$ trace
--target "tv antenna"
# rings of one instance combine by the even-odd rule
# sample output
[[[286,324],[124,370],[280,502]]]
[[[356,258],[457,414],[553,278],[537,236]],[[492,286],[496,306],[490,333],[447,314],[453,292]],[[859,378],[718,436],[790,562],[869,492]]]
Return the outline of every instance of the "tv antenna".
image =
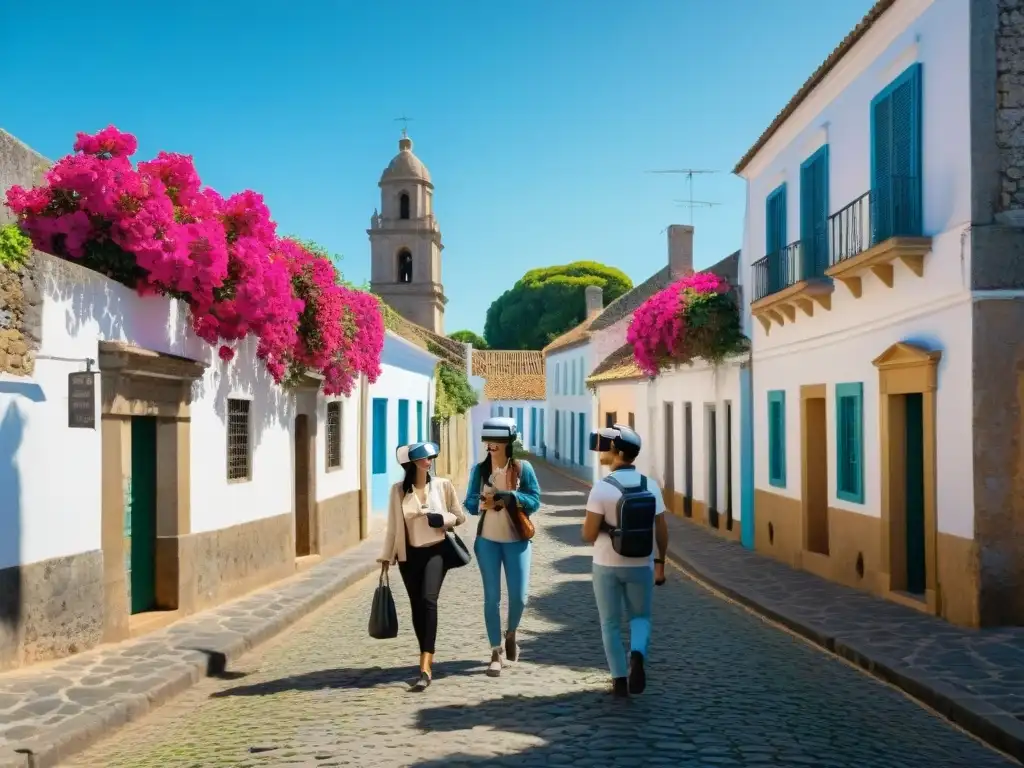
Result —
[[[402,134],[402,138],[407,138],[407,130],[408,122],[413,121],[413,118],[409,118],[403,115],[402,117],[395,118],[395,122],[403,122]]]
[[[689,223],[693,225],[693,209],[696,207],[712,207],[722,205],[717,202],[713,202],[697,200],[693,199],[693,176],[699,174],[707,174],[716,173],[719,171],[700,169],[669,169],[648,171],[648,173],[659,174],[681,174],[686,176],[688,184],[689,194],[687,200],[674,200],[675,204],[690,208],[690,219]]]

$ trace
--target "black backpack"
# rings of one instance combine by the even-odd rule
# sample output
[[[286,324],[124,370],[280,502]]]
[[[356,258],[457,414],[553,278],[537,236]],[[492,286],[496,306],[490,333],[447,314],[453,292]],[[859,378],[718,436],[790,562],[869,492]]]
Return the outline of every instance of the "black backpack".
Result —
[[[657,506],[656,497],[647,488],[647,478],[641,474],[639,486],[626,488],[615,478],[610,475],[603,479],[621,492],[621,496],[617,503],[618,527],[613,527],[606,522],[602,522],[602,530],[609,534],[614,551],[624,557],[635,558],[649,557],[653,553],[654,537],[654,528]]]

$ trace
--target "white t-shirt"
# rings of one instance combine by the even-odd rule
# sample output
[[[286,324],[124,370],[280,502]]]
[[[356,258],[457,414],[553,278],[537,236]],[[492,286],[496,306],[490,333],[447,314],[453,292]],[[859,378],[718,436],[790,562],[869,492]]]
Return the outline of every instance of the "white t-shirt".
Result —
[[[604,516],[607,523],[614,528],[618,523],[617,503],[623,494],[615,487],[602,479],[594,484],[588,498],[586,508],[587,512]],[[646,558],[633,558],[625,557],[615,552],[609,534],[602,531],[593,545],[593,562],[597,565],[616,567],[627,567],[648,566],[653,568],[654,547],[650,556]],[[625,488],[639,487],[642,475],[633,467],[617,469],[611,475]],[[655,497],[657,515],[664,514],[665,507],[660,487],[655,481],[647,477],[647,488]]]

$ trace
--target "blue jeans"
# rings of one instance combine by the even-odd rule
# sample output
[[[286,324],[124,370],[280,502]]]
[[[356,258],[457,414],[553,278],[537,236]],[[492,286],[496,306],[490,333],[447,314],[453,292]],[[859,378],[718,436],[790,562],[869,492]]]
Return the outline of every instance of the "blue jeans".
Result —
[[[484,617],[490,648],[500,647],[502,637],[500,617],[501,571],[504,565],[506,585],[508,592],[508,612],[507,631],[515,631],[519,625],[528,600],[529,580],[532,550],[530,541],[498,542],[478,536],[475,540],[474,549],[482,578],[484,597]]]
[[[630,629],[630,650],[640,652],[646,658],[651,632],[651,619],[654,575],[650,566],[613,567],[594,564],[592,578],[593,586],[601,624],[602,638],[608,664],[613,678],[626,677],[628,668],[621,630],[622,609],[624,605]]]

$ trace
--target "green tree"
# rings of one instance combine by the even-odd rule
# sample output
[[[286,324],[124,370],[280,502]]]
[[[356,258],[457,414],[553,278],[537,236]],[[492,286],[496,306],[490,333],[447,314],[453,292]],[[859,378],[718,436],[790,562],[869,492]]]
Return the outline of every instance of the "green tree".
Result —
[[[580,261],[565,265],[530,270],[511,288],[494,301],[487,311],[484,336],[490,348],[538,350],[560,335],[582,322],[585,317],[585,287],[592,285],[601,286],[605,306],[632,288],[632,282],[621,270],[591,261]]]
[[[470,330],[460,330],[449,334],[449,338],[462,343],[471,343],[475,349],[489,349],[487,343],[482,337]]]

